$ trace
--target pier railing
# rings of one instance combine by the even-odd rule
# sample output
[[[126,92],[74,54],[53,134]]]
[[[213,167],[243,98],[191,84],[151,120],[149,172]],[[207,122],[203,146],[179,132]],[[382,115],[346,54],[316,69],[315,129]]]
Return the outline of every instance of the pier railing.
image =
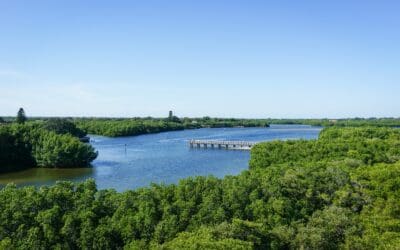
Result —
[[[259,142],[241,141],[229,141],[209,140],[190,140],[189,145],[190,143],[190,147],[195,147],[199,148],[201,147],[206,148],[210,147],[213,148],[238,149],[249,150],[249,149]]]

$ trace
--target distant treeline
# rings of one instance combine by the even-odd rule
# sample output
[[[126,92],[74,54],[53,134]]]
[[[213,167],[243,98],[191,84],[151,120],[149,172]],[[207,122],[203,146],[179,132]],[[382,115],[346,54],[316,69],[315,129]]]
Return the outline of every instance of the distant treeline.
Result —
[[[79,137],[84,136],[85,132],[77,128],[72,122],[57,119],[50,121],[42,121],[30,122],[23,124],[14,124],[0,125],[0,172],[4,172],[13,171],[25,168],[36,167],[80,167],[87,166],[98,156],[91,145],[80,142]]]
[[[270,124],[293,124],[306,125],[319,126],[328,127],[332,126],[347,127],[371,126],[386,127],[400,127],[400,118],[350,118],[348,119],[265,119]]]
[[[226,118],[216,118],[205,117],[201,118],[183,118],[182,121],[188,127],[190,127],[190,124],[196,124],[200,127],[220,128],[223,127],[269,127],[269,124],[266,119],[248,119]]]
[[[358,127],[365,126],[388,127],[400,127],[400,118],[367,118],[339,119],[335,120],[329,119],[247,119],[225,118],[212,118],[208,117],[198,118],[183,118],[165,119],[148,117],[146,118],[75,118],[74,120],[78,128],[79,128],[90,134],[95,134],[107,136],[126,136],[177,130],[199,128],[243,127],[269,127],[270,124],[290,124],[307,125],[329,127],[333,126],[342,127]]]
[[[198,122],[204,126],[217,127],[226,125],[227,127],[232,126],[262,126],[268,124],[299,124],[321,126],[390,126],[400,126],[400,118],[386,117],[388,118],[351,118],[331,119],[327,118],[319,119],[278,119],[272,118],[252,119],[230,118],[215,118],[206,116],[201,118],[193,118],[187,117],[179,118],[173,115],[173,118],[136,117],[130,118],[120,118],[92,117],[88,118],[66,117],[29,117],[28,119],[32,121],[35,120],[44,120],[61,119],[82,121],[89,120],[116,120],[120,121],[125,120],[138,120],[167,121],[187,124]],[[0,117],[0,123],[8,123],[15,122],[16,118],[14,117]]]
[[[211,118],[207,117],[203,118],[184,118],[180,119],[175,117],[173,119],[143,118],[120,119],[116,118],[82,118],[74,120],[77,127],[89,134],[94,134],[114,137],[119,136],[129,136],[178,130],[209,127],[211,128],[228,127],[266,127],[270,125],[264,120],[234,119]]]
[[[122,136],[131,136],[145,134],[179,130],[183,130],[184,128],[183,124],[179,123],[160,120],[136,119],[80,119],[75,121],[76,126],[89,134],[93,134],[113,137]]]
[[[33,187],[17,188],[11,184],[0,191],[0,249],[7,249],[397,249],[400,244],[400,162],[400,129],[370,127],[348,128],[334,127],[323,130],[318,140],[305,141],[268,142],[257,145],[251,151],[250,169],[237,176],[228,176],[222,179],[211,177],[199,177],[183,179],[177,185],[155,185],[145,188],[118,193],[113,190],[97,190],[93,179],[76,185],[69,182],[60,182],[54,186],[37,189]]]

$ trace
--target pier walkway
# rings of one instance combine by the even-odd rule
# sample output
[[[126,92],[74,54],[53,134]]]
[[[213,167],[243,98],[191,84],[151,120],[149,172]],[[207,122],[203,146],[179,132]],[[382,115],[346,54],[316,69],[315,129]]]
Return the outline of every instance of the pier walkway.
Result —
[[[227,149],[250,150],[254,145],[258,143],[259,142],[239,141],[229,141],[209,140],[190,140],[189,144],[191,148],[195,147],[199,148],[203,147],[204,148],[208,148],[208,147],[212,148]]]

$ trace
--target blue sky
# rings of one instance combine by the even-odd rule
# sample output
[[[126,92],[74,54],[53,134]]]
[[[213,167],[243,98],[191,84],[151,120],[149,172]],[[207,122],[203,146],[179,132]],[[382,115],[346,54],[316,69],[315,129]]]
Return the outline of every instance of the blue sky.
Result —
[[[223,1],[213,0],[191,1],[38,1],[0,0],[0,115],[15,115],[19,107],[24,107],[29,116],[166,116],[169,110],[174,110],[178,116],[261,117],[285,118],[352,117],[400,117],[400,1],[368,1],[364,0],[344,1]]]

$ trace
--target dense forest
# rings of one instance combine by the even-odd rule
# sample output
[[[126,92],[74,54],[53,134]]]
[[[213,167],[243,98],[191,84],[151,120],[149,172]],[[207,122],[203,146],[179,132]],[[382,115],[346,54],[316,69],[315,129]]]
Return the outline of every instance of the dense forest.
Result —
[[[64,120],[53,120],[47,121],[28,122],[23,124],[14,124],[0,125],[0,172],[6,172],[33,167],[78,167],[89,166],[92,161],[98,156],[91,145],[80,142],[79,137],[84,136],[85,132],[77,128],[72,122]]]
[[[400,130],[391,128],[366,127],[350,128],[331,127],[323,130],[318,140],[306,141],[281,141],[262,143],[254,147],[251,152],[250,169],[237,176],[228,176],[222,179],[211,177],[197,177],[184,179],[173,185],[152,185],[148,187],[119,193],[113,190],[97,190],[93,179],[76,185],[69,182],[60,182],[53,186],[37,188],[31,187],[18,188],[14,185],[9,185],[0,190],[0,249],[225,249],[396,249],[400,244]]]

